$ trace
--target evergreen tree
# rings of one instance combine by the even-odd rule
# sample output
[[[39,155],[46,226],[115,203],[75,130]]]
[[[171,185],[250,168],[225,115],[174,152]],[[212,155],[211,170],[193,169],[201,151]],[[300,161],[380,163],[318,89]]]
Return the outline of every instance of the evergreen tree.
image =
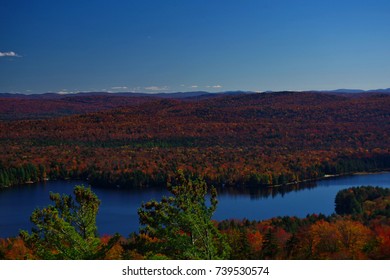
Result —
[[[209,207],[206,202],[206,197],[208,188],[205,181],[198,178],[194,180],[187,179],[182,171],[178,171],[173,184],[169,184],[168,188],[174,196],[170,197],[164,197],[161,202],[151,201],[144,203],[138,211],[139,216],[142,227],[141,232],[153,237],[157,238],[161,241],[156,243],[155,253],[163,254],[170,258],[177,259],[223,259],[228,258],[230,248],[224,237],[218,230],[211,220],[212,216],[216,209],[217,203],[216,192],[215,188],[211,188],[210,203]]]
[[[276,259],[279,253],[280,249],[275,234],[272,229],[269,229],[265,235],[264,238],[262,252],[264,260],[265,259]]]
[[[42,209],[38,209],[34,210],[30,219],[35,226],[32,230],[31,234],[25,231],[21,231],[21,237],[25,241],[26,245],[36,253],[38,257],[45,259],[103,259],[106,253],[115,245],[119,238],[119,234],[110,239],[107,245],[103,245],[97,235],[96,217],[100,203],[100,201],[90,188],[86,188],[83,186],[75,186],[74,193],[75,199],[71,196],[54,193],[50,193],[50,198],[55,204]]]

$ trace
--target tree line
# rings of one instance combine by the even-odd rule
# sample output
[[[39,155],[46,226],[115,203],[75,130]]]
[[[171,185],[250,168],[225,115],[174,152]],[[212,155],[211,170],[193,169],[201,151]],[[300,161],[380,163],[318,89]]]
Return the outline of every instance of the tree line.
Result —
[[[155,170],[150,173],[145,170],[136,169],[123,171],[119,168],[104,170],[96,166],[73,166],[71,169],[62,162],[54,161],[46,166],[41,163],[37,165],[32,163],[26,163],[21,165],[8,167],[0,163],[0,187],[6,187],[47,180],[58,180],[75,179],[88,180],[91,185],[101,187],[119,187],[123,188],[158,187],[165,186],[167,180],[174,176],[177,165],[174,164],[168,169]],[[302,182],[308,180],[322,179],[326,175],[344,175],[359,172],[372,172],[386,170],[390,169],[390,155],[379,154],[368,158],[346,158],[344,157],[333,163],[326,161],[316,165],[307,167],[290,163],[290,170],[281,173],[270,171],[264,173],[256,171],[248,172],[245,176],[235,169],[227,169],[219,174],[215,174],[211,176],[184,169],[187,175],[204,177],[207,183],[220,187],[248,186],[249,187],[263,187],[284,185]]]

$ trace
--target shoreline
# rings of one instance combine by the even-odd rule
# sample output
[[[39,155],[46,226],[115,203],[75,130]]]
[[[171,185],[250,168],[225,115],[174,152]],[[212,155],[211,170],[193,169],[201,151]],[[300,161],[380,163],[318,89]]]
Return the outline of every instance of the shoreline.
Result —
[[[307,179],[293,182],[291,182],[284,184],[272,185],[266,186],[270,188],[279,187],[293,185],[298,184],[312,182],[320,181],[324,180],[331,179],[338,177],[344,177],[353,176],[366,175],[385,174],[390,173],[390,169],[384,169],[386,170],[376,171],[372,171],[358,172],[339,174],[325,174],[324,176],[320,177]]]
[[[285,183],[286,184],[269,185],[263,186],[261,187],[268,188],[277,188],[279,187],[295,185],[304,183],[320,181],[324,180],[331,179],[338,177],[357,176],[362,175],[366,175],[383,174],[390,173],[390,169],[384,169],[386,170],[375,171],[371,171],[357,172],[341,174],[325,174],[324,176],[320,177],[312,178],[298,181]],[[73,180],[78,181],[83,181],[87,182],[88,180],[79,179],[75,178],[55,179],[44,178],[44,180],[40,181],[28,181],[23,184],[14,185],[8,186],[0,186],[0,190],[3,189],[7,189],[12,188],[18,186],[25,186],[53,181],[69,181]]]

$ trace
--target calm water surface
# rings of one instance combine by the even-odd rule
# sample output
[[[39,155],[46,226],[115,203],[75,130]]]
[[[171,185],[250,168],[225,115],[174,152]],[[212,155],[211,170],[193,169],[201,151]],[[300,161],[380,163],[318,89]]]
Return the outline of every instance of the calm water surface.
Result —
[[[369,185],[390,188],[390,173],[381,173],[377,174],[356,175],[344,177],[336,177],[324,180],[305,186],[274,189],[270,188],[266,191],[245,188],[232,190],[224,189],[219,191],[219,203],[213,219],[220,220],[234,218],[239,219],[246,218],[260,220],[278,216],[293,216],[304,217],[308,214],[321,213],[328,215],[334,213],[334,198],[339,190],[354,186]],[[81,181],[47,181],[49,182],[15,187],[0,190],[0,237],[8,237],[17,235],[20,229],[31,229],[29,218],[33,210],[38,207],[42,208],[50,204],[49,193],[56,192],[70,194],[76,184],[86,184]],[[137,210],[143,202],[153,199],[160,200],[163,195],[170,195],[166,189],[145,189],[141,191],[136,190],[110,189],[92,188],[102,202],[97,219],[99,234],[112,234],[117,232],[124,236],[139,229]]]

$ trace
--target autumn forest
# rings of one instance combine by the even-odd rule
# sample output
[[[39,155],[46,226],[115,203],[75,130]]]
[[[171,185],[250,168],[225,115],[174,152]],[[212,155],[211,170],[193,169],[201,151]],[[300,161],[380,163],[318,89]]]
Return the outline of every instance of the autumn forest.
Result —
[[[139,215],[141,224],[140,232],[131,234],[127,237],[114,236],[96,237],[93,222],[82,229],[70,229],[66,248],[50,247],[44,242],[56,237],[46,235],[51,231],[41,221],[60,217],[62,226],[68,228],[75,224],[76,211],[85,211],[88,217],[96,215],[99,204],[93,193],[82,187],[75,188],[76,201],[66,197],[52,196],[55,206],[32,214],[39,231],[35,233],[22,232],[20,236],[0,240],[0,259],[34,258],[87,259],[93,258],[120,259],[365,259],[390,259],[390,194],[387,189],[369,187],[355,188],[339,192],[335,199],[336,207],[333,216],[311,215],[301,219],[294,217],[278,217],[264,221],[235,220],[213,221],[211,217],[217,205],[219,187],[277,188],[334,175],[390,170],[390,95],[381,93],[353,94],[340,94],[319,92],[238,93],[227,94],[208,94],[185,97],[172,95],[168,97],[118,94],[45,95],[41,97],[15,96],[0,97],[0,187],[7,188],[17,185],[48,180],[80,179],[95,187],[114,188],[147,188],[166,185],[173,197],[140,205]],[[84,246],[77,252],[69,251],[72,241]],[[194,227],[201,227],[206,236],[193,234]],[[211,202],[204,202],[206,193],[211,193]],[[177,225],[165,224],[171,219],[177,219]]]

